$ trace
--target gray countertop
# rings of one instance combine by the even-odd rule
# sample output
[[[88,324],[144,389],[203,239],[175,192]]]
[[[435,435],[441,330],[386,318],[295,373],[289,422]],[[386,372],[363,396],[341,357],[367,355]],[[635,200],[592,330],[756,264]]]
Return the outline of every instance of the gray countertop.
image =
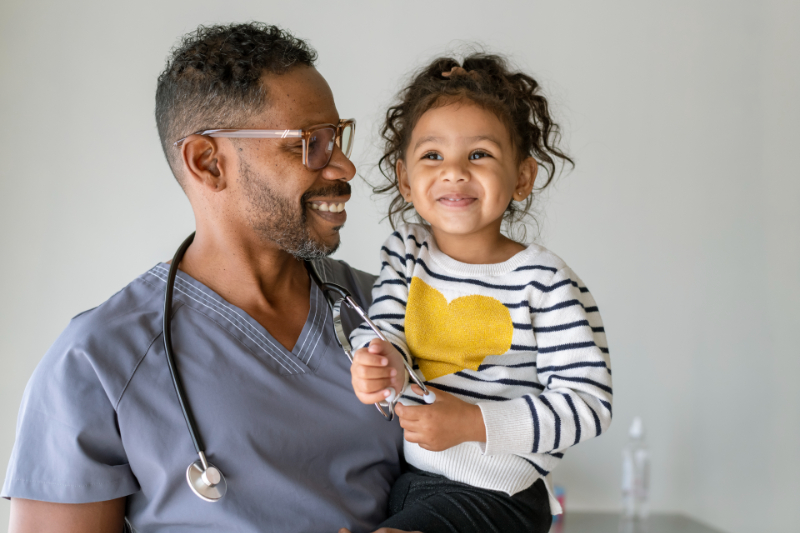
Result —
[[[638,522],[622,521],[618,514],[589,512],[568,512],[563,519],[563,523],[554,525],[550,533],[722,533],[682,515],[672,514],[653,514],[645,522]]]

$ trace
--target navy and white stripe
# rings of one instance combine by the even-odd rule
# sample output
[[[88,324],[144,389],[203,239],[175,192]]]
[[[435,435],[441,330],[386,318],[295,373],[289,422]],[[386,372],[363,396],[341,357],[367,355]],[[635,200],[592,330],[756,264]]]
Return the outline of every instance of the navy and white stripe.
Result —
[[[438,290],[449,302],[462,296],[481,295],[495,298],[509,310],[513,327],[511,347],[505,354],[487,356],[476,370],[465,369],[431,380],[431,385],[481,407],[487,431],[487,443],[465,443],[443,452],[428,452],[410,443],[405,444],[407,460],[416,467],[444,474],[453,479],[512,494],[522,490],[557,466],[566,448],[600,434],[607,429],[611,421],[612,389],[610,362],[605,332],[597,305],[587,287],[561,259],[542,247],[533,244],[504,263],[489,265],[474,265],[457,262],[440,251],[429,232],[420,225],[410,224],[400,228],[388,238],[381,250],[382,271],[374,287],[370,316],[401,353],[413,355],[406,342],[404,325],[410,282],[415,277]],[[351,339],[353,346],[366,346],[375,336],[369,328],[360,327],[355,330]],[[417,405],[420,399],[408,388],[400,401]],[[484,467],[490,457],[495,469],[502,469],[502,475]]]

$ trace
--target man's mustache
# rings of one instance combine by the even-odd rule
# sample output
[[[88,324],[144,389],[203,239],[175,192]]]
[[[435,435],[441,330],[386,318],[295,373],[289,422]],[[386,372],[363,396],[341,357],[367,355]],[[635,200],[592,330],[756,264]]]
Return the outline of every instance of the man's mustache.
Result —
[[[316,197],[336,196],[351,195],[351,188],[350,183],[338,181],[332,183],[328,186],[308,191],[302,195],[301,200],[302,205],[305,205],[311,198]]]

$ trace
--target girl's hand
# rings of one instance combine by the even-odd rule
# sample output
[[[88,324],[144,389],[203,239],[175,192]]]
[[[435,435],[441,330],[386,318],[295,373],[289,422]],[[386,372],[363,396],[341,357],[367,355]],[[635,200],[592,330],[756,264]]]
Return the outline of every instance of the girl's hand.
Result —
[[[416,406],[396,405],[395,411],[405,432],[405,439],[431,451],[442,451],[461,443],[470,441],[485,442],[486,432],[481,410],[479,406],[465,402],[453,395],[429,386],[427,387],[435,391],[436,399],[433,404]],[[412,385],[412,390],[421,396],[423,392],[417,385]]]
[[[398,395],[404,385],[405,376],[402,356],[391,343],[377,339],[373,339],[368,347],[356,350],[351,367],[351,381],[357,397],[362,403],[369,404],[384,401],[389,394],[388,387],[393,387]]]

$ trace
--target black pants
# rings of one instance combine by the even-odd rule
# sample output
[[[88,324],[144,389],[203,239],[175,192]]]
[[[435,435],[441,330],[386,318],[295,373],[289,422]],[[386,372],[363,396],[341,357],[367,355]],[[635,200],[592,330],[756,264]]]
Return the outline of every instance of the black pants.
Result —
[[[529,488],[511,497],[502,492],[478,488],[408,466],[408,471],[399,478],[391,490],[389,504],[390,518],[379,526],[429,533],[548,533],[552,521],[547,490],[542,479],[538,480]]]

